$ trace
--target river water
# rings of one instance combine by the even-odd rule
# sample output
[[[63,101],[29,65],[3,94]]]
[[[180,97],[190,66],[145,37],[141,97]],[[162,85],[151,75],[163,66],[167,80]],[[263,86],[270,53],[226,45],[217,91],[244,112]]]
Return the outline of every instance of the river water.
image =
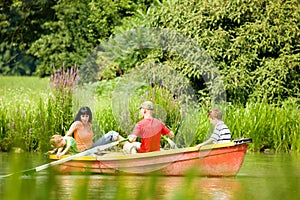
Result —
[[[261,199],[265,200],[284,199],[299,199],[300,195],[300,154],[273,154],[247,153],[242,167],[237,176],[228,178],[186,177],[160,177],[138,176],[117,176],[95,175],[90,176],[80,175],[61,175],[53,174],[48,170],[36,173],[34,176],[28,176],[4,178],[0,178],[0,199],[6,200],[25,199],[39,199],[43,200],[48,199],[54,200],[59,199],[101,199],[105,200],[114,199],[144,199],[208,199],[219,200],[242,199]],[[41,155],[37,157],[34,153],[22,155],[23,161],[18,163],[11,162],[11,156],[4,153],[0,153],[0,174],[2,175],[19,165],[22,169],[26,169],[38,166],[44,164],[48,160]]]

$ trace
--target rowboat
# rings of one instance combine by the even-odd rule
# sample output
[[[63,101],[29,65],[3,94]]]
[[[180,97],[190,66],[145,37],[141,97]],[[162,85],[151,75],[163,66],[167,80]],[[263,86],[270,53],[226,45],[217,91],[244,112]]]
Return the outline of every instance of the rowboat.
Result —
[[[203,146],[199,149],[195,147],[191,147],[165,150],[146,153],[131,154],[127,155],[122,152],[112,152],[104,151],[97,155],[90,155],[84,156],[53,166],[54,170],[63,174],[81,173],[102,174],[109,174],[146,175],[155,173],[156,174],[168,176],[183,176],[192,170],[195,176],[222,177],[235,176],[240,169],[247,151],[248,143],[252,142],[252,138],[242,138],[244,139],[234,140],[230,142],[221,144],[214,144]],[[60,160],[54,155],[50,155],[49,157],[51,161],[55,161]],[[62,157],[62,159],[68,156],[68,155]]]

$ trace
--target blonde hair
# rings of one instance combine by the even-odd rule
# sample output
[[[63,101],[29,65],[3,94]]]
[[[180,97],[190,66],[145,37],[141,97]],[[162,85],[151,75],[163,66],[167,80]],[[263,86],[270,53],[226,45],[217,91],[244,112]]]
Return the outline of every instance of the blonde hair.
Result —
[[[218,109],[213,109],[209,111],[207,115],[207,117],[216,118],[214,119],[222,120],[222,112]]]
[[[57,147],[63,139],[64,138],[60,135],[53,135],[50,140],[50,142],[51,146],[55,147],[56,149]]]

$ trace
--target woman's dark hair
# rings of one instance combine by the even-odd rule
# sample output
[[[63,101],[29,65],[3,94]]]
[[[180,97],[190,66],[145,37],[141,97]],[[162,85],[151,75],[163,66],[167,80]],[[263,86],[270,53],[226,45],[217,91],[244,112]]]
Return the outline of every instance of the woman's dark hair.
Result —
[[[89,122],[93,123],[92,122],[92,113],[89,107],[85,106],[83,107],[81,107],[78,112],[74,120],[75,121],[81,121],[81,115],[89,115]]]

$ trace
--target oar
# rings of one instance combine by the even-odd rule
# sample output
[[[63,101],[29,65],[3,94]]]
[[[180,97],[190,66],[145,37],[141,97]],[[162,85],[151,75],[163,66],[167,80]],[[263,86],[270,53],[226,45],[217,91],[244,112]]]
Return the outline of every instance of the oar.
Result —
[[[117,145],[120,143],[127,141],[129,139],[125,139],[118,141],[103,145],[92,148],[79,153],[75,155],[69,156],[65,158],[55,161],[42,165],[37,167],[19,172],[17,172],[25,175],[40,171],[52,166],[64,163],[66,162],[89,154],[96,153],[99,151],[102,151],[106,149]],[[8,177],[13,175],[17,173],[13,173],[9,174],[0,176],[2,178]]]
[[[162,136],[163,139],[167,140],[172,150],[173,149],[177,149],[178,148],[176,144],[169,138],[165,136]]]

